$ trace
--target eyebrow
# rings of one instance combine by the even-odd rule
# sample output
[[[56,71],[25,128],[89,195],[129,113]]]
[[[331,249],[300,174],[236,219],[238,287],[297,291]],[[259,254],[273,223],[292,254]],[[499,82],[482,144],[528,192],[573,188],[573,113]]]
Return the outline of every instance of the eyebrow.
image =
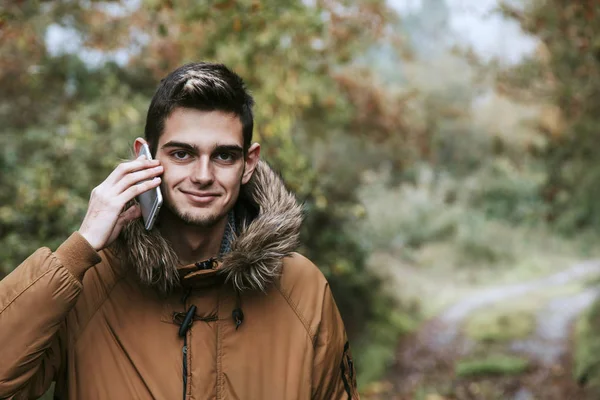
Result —
[[[161,149],[174,148],[180,148],[195,152],[199,152],[197,146],[192,145],[188,143],[173,141],[169,141],[161,147]]]
[[[191,152],[198,153],[199,151],[198,147],[194,145],[188,143],[175,141],[169,141],[161,147],[161,149],[174,148],[186,149]],[[214,148],[213,152],[226,152],[239,153],[243,153],[243,148],[238,145],[218,145]]]
[[[242,147],[238,145],[217,145],[214,150],[214,152],[225,152],[238,153],[242,153],[243,151]]]

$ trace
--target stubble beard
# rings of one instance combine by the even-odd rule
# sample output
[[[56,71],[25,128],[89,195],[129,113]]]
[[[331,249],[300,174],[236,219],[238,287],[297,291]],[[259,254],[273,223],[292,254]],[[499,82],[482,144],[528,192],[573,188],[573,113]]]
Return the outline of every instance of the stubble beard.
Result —
[[[175,206],[171,204],[166,204],[170,212],[184,224],[188,226],[199,227],[197,228],[208,229],[213,227],[216,225],[226,217],[229,211],[229,208],[222,214],[213,213],[206,215],[194,215],[189,212],[185,212],[179,209]]]

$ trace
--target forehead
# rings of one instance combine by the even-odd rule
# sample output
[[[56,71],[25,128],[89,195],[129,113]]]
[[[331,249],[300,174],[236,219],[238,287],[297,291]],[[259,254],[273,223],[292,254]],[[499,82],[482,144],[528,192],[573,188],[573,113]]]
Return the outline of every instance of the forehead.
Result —
[[[175,108],[165,121],[163,132],[159,139],[159,147],[163,144],[170,141],[175,141],[182,142],[194,145],[200,148],[205,147],[212,147],[216,144],[223,145],[236,145],[243,146],[243,131],[242,124],[239,117],[232,113],[228,113],[221,111],[203,111],[195,109],[185,108]]]

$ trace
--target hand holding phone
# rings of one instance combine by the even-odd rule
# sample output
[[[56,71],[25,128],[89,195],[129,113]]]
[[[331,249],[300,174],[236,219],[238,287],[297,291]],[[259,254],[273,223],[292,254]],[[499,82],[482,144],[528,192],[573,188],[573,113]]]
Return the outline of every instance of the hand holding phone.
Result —
[[[141,205],[134,205],[124,210],[125,205],[140,194],[159,187],[161,180],[159,176],[163,174],[163,168],[158,161],[144,158],[137,159],[119,164],[103,182],[92,190],[87,211],[81,226],[79,232],[90,244],[94,249],[99,250],[111,244],[118,236],[121,230],[126,223],[142,216]]]

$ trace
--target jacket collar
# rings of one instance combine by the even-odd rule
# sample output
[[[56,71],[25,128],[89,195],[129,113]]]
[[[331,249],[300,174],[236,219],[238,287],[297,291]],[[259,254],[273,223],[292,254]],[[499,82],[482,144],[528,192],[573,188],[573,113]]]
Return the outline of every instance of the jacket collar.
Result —
[[[202,277],[216,276],[232,283],[237,291],[254,290],[265,291],[280,273],[283,258],[290,255],[298,245],[300,229],[302,221],[302,208],[290,191],[286,189],[281,178],[263,161],[259,161],[252,178],[247,184],[242,186],[238,200],[234,209],[236,225],[231,238],[229,251],[219,257],[216,268],[206,271],[199,271],[191,265],[181,265],[170,243],[161,236],[159,229],[145,231],[141,219],[133,221],[124,228],[114,246],[115,252],[135,269],[142,283],[155,287],[161,292],[166,293],[183,284],[195,281]]]

